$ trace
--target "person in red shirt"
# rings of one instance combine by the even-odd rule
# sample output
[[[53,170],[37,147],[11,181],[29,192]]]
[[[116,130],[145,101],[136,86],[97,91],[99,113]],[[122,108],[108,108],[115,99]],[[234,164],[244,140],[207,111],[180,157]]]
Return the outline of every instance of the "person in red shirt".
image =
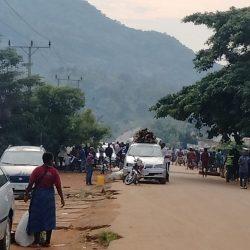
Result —
[[[187,166],[187,170],[188,168],[193,169],[195,167],[196,159],[196,155],[193,149],[194,148],[190,148],[189,152],[187,154],[187,164],[188,162]]]
[[[62,190],[60,177],[58,172],[53,166],[54,159],[53,154],[47,152],[43,154],[43,159],[44,165],[36,168],[32,173],[30,177],[29,184],[26,190],[24,201],[27,202],[28,200],[29,194],[32,190],[30,206],[29,209],[29,217],[27,229],[27,234],[34,234],[35,238],[34,245],[41,245],[48,247],[50,243],[52,232],[56,227],[56,214],[55,197],[54,186],[55,186],[61,199],[62,208],[65,204]],[[40,239],[40,235],[42,231],[46,231],[46,243],[41,243]]]
[[[202,170],[203,178],[206,177],[207,177],[208,168],[209,162],[209,154],[207,148],[204,148],[204,150],[202,154],[201,154]]]

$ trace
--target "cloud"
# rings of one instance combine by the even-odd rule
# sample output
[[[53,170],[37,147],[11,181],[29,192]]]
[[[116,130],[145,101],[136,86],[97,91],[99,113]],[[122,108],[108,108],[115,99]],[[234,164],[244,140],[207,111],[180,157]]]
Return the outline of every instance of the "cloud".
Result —
[[[174,36],[186,45],[196,51],[204,47],[205,42],[211,34],[211,31],[203,26],[195,26],[192,24],[185,24],[181,23],[181,19],[187,15],[197,12],[224,10],[228,10],[231,6],[240,7],[244,7],[249,6],[249,0],[87,0],[94,5],[109,17],[120,21],[130,27],[146,30],[156,30],[161,32],[165,32],[173,36]]]
[[[93,4],[98,8],[102,10],[107,15],[117,19],[145,19],[168,18],[182,18],[186,15],[191,14],[195,12],[199,12],[221,10],[225,10],[232,6],[238,7],[249,6],[249,0],[89,0],[89,2]]]

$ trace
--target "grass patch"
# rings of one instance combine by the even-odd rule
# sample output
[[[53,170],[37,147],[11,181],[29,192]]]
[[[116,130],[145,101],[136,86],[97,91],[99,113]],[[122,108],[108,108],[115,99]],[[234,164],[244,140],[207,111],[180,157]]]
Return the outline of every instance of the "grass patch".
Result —
[[[100,244],[106,247],[108,247],[111,242],[115,240],[117,240],[121,238],[122,237],[118,235],[118,234],[111,231],[105,231],[101,232],[98,236],[98,237]]]

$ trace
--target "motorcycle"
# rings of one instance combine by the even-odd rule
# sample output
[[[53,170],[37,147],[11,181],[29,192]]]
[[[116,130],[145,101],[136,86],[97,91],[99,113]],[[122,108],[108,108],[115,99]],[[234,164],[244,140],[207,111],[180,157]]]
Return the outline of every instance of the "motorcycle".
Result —
[[[131,172],[126,176],[125,175],[124,182],[127,185],[131,185],[132,183],[137,184],[139,183],[139,181],[143,176],[142,171],[144,167],[144,165],[140,158],[136,159],[135,158],[135,163],[133,167],[132,168]]]
[[[69,158],[69,163],[68,167],[70,171],[74,172],[75,171],[80,171],[81,169],[81,160],[76,157],[72,155],[70,155]]]
[[[109,160],[108,158],[104,158],[103,156],[103,160],[102,158],[99,164],[100,164],[98,167],[98,169],[101,173],[102,174],[108,173],[110,171]]]
[[[177,161],[178,165],[180,165],[181,167],[182,164],[185,165],[185,161],[183,156],[178,156]]]

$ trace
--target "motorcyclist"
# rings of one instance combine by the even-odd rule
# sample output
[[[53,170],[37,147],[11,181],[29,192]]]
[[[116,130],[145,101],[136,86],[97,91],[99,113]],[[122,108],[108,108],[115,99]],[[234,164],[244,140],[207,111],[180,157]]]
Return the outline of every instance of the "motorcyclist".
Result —
[[[185,166],[184,158],[184,154],[181,148],[180,148],[177,153],[177,163],[182,164],[182,162]]]

